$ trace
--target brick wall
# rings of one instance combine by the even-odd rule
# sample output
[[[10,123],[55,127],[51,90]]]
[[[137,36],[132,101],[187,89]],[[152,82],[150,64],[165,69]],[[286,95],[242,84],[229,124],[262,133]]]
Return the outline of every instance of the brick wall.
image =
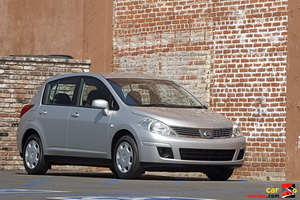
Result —
[[[215,4],[214,9],[216,12],[214,18],[215,29],[214,34],[214,61],[212,66],[211,93],[210,106],[216,111],[225,115],[238,122],[247,137],[247,145],[246,164],[244,168],[238,171],[238,175],[264,180],[271,179],[285,179],[285,160],[286,156],[285,145],[286,133],[285,129],[286,125],[286,88],[287,48],[287,25],[288,21],[287,10],[287,1],[265,1],[257,0],[255,1],[221,1]]]
[[[195,1],[172,0],[166,1],[153,0],[151,1],[119,0],[114,2],[114,15],[113,24],[114,28],[113,53],[114,58],[113,67],[113,71],[140,71],[163,76],[173,79],[184,85],[195,94],[206,102],[209,102],[209,81],[210,67],[212,63],[213,30],[211,17],[208,13],[208,8],[212,5],[211,0]]]
[[[28,103],[31,99],[40,85],[48,78],[59,74],[75,72],[85,72],[89,71],[90,61],[47,58],[33,58],[11,57],[0,57],[0,169],[17,169],[22,168],[22,162],[17,150],[16,139],[16,133],[18,120],[20,111],[23,105]]]
[[[113,63],[114,71],[141,71],[171,78],[184,85],[198,97],[209,103],[212,109],[238,122],[247,138],[247,150],[245,166],[235,173],[237,178],[268,180],[285,180],[286,100],[287,40],[287,23],[288,19],[287,6],[287,0],[226,0],[222,1],[208,0],[199,1],[195,0],[148,0],[144,1],[124,0],[115,0],[114,5],[114,18]]]

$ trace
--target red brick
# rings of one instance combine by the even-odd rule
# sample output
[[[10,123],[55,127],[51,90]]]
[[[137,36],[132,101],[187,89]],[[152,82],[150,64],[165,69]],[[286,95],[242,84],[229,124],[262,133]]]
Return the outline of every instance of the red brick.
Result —
[[[0,85],[1,96],[0,94],[0,132],[7,132],[9,137],[0,137],[0,161],[1,159],[0,169],[20,169],[22,164],[21,158],[18,153],[16,141],[16,127],[12,127],[12,123],[17,123],[20,111],[25,101],[28,102],[33,96],[40,85],[48,78],[58,74],[67,73],[88,71],[90,63],[89,61],[83,61],[75,60],[63,61],[54,59],[48,60],[50,59],[33,58],[29,61],[24,58],[2,57],[1,56],[0,69],[4,69],[4,74],[14,74],[8,77],[3,80],[9,89],[2,90]],[[10,69],[7,72],[6,69]],[[23,103],[18,103],[20,101]]]
[[[286,84],[281,83],[286,81],[287,43],[287,2],[275,2],[271,0],[254,0],[250,3],[245,1],[219,1],[211,3],[211,1],[188,1],[176,1],[166,0],[167,8],[155,1],[141,2],[127,15],[148,14],[147,9],[152,12],[147,16],[149,21],[154,23],[145,23],[139,16],[134,27],[135,36],[128,33],[127,28],[131,22],[124,22],[122,29],[118,14],[115,17],[115,38],[133,38],[140,34],[169,36],[165,38],[168,44],[143,48],[139,51],[129,48],[123,48],[121,43],[115,51],[113,65],[118,66],[117,70],[124,70],[123,63],[119,62],[120,59],[127,59],[131,56],[136,56],[140,63],[146,63],[142,57],[148,53],[160,55],[157,59],[168,57],[183,59],[179,54],[184,53],[187,59],[186,66],[195,66],[199,69],[206,64],[208,58],[198,59],[193,59],[192,54],[199,51],[208,51],[207,56],[214,57],[209,60],[210,66],[209,84],[205,85],[198,84],[198,87],[209,88],[209,90],[197,92],[203,94],[209,93],[209,102],[212,109],[240,122],[242,128],[251,139],[261,135],[261,139],[255,143],[257,148],[252,148],[252,143],[247,144],[247,151],[253,152],[276,151],[271,149],[258,148],[269,144],[263,141],[270,141],[275,133],[285,133],[286,91]],[[164,72],[176,74],[176,77],[193,77],[180,79],[184,80],[196,81],[194,74],[189,74],[185,69],[179,70],[182,66],[167,62],[159,68]],[[188,42],[177,42],[168,38],[174,38],[177,33],[190,34]],[[131,4],[122,3],[115,5],[116,12],[120,13]],[[252,175],[255,168],[242,168],[243,175]],[[279,170],[278,165],[272,161],[264,161],[266,166],[274,166],[274,171]],[[255,175],[266,176],[262,174],[266,169],[262,166]],[[198,38],[192,37],[192,33],[196,33],[201,30]],[[279,141],[279,147],[284,149],[284,141]],[[246,153],[247,166],[251,161]],[[283,167],[285,160],[281,160],[279,164]],[[156,68],[155,63],[148,69]],[[145,41],[139,44],[144,46]],[[197,40],[192,43],[190,39]],[[181,11],[175,14],[176,10]],[[236,22],[243,22],[241,25]],[[212,38],[210,42],[207,38]],[[283,113],[278,116],[278,112]],[[271,41],[275,39],[276,43]],[[242,11],[240,13],[234,11]],[[134,68],[131,70],[139,70]]]

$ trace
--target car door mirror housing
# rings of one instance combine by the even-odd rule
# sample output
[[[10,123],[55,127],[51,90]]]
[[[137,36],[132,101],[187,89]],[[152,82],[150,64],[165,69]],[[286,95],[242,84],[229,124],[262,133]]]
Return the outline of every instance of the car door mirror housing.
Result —
[[[109,105],[107,101],[102,99],[95,99],[97,100],[93,100],[92,105],[93,108],[98,108],[103,110],[104,115],[107,115],[105,116],[109,115],[110,111],[109,113]]]

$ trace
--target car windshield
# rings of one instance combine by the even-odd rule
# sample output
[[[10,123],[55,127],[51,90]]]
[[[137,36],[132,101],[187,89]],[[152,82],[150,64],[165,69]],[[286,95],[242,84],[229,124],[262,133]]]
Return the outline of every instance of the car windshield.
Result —
[[[131,79],[121,78],[112,78],[108,80],[111,85],[119,96],[127,105],[131,106],[166,107],[189,108],[206,108],[206,106],[199,101],[188,92],[184,88],[172,81],[165,80],[151,79],[141,79],[135,78]]]

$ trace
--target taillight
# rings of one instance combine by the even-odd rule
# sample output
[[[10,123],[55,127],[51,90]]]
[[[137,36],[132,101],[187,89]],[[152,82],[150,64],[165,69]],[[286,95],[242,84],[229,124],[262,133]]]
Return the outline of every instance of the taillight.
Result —
[[[28,111],[33,107],[35,106],[33,105],[24,105],[22,109],[20,114],[20,118]]]

